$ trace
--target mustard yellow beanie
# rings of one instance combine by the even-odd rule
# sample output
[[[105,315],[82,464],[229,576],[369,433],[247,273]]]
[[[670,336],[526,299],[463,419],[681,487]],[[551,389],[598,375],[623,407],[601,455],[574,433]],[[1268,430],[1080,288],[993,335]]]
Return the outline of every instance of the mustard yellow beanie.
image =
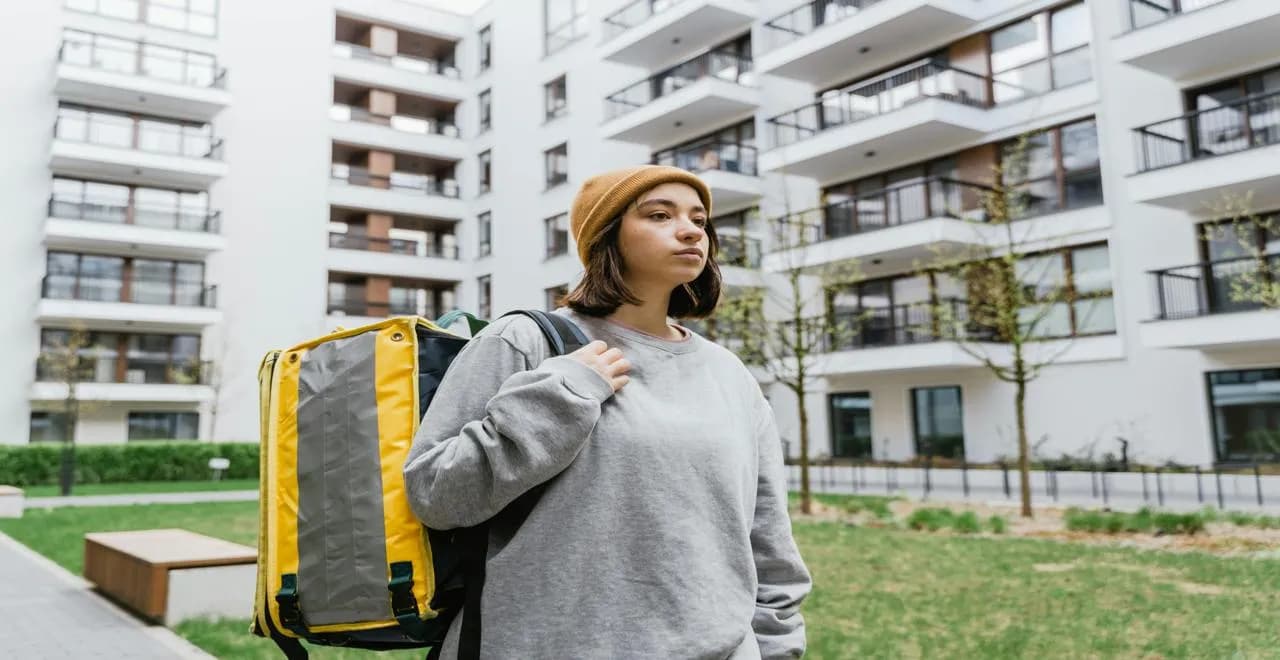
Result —
[[[611,171],[591,177],[584,182],[573,200],[570,212],[570,230],[576,240],[579,257],[583,264],[587,264],[591,248],[610,221],[624,212],[625,208],[643,192],[661,184],[673,182],[686,184],[695,189],[710,218],[712,207],[712,196],[709,188],[698,176],[684,169],[668,166],[644,165]]]

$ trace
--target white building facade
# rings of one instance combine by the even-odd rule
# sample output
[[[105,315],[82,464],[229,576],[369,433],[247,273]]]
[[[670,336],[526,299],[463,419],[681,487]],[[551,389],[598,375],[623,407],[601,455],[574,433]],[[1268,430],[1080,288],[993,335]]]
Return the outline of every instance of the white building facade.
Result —
[[[1212,464],[1274,457],[1280,426],[1280,315],[1230,298],[1229,274],[1258,266],[1234,241],[1202,239],[1215,199],[1246,192],[1258,213],[1280,209],[1280,20],[1280,6],[1268,0],[634,0],[495,0],[464,16],[403,0],[266,3],[231,0],[53,0],[4,8],[8,61],[27,64],[8,73],[0,125],[11,149],[0,168],[0,200],[11,218],[0,264],[5,306],[0,379],[0,442],[60,440],[66,432],[64,379],[43,361],[82,330],[79,443],[165,438],[246,441],[257,437],[257,362],[265,351],[388,314],[438,315],[458,306],[489,317],[517,307],[546,307],[581,275],[564,215],[581,180],[603,169],[655,161],[698,170],[713,187],[726,281],[731,287],[761,286],[793,256],[775,250],[771,229],[781,221],[808,221],[817,240],[802,257],[812,267],[856,261],[866,279],[828,295],[832,310],[868,319],[822,358],[807,404],[813,455],[898,461],[928,453],[979,462],[1014,455],[1013,391],[957,346],[920,332],[940,301],[963,309],[970,287],[921,266],[938,247],[972,245],[979,197],[1012,145],[1026,135],[1030,165],[1016,185],[1027,190],[1028,217],[1014,224],[1037,238],[1027,259],[1069,290],[1038,350],[1065,352],[1028,390],[1028,432],[1041,457],[1120,455],[1146,463]],[[785,387],[765,382],[791,453],[798,451],[796,405]],[[1264,253],[1280,255],[1280,237],[1257,231]]]

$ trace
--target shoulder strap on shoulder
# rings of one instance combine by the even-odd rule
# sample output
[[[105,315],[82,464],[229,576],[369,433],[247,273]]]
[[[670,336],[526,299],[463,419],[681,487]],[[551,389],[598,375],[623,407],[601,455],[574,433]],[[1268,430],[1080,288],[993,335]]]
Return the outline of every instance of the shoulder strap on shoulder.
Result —
[[[586,345],[589,341],[585,335],[575,323],[559,315],[545,312],[541,310],[513,310],[503,316],[521,315],[531,318],[537,324],[552,346],[555,355],[564,355],[573,352]]]

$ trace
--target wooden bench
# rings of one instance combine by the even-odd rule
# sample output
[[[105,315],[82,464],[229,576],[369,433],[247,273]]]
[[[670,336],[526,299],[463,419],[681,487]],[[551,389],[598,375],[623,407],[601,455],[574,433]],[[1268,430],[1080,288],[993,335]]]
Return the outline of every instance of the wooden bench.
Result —
[[[158,529],[137,531],[90,533],[85,535],[84,562],[84,577],[105,594],[148,619],[169,625],[198,616],[246,617],[251,614],[256,583],[256,549],[180,529]]]
[[[21,488],[5,485],[0,485],[0,518],[18,518],[22,517],[25,505],[24,492]]]

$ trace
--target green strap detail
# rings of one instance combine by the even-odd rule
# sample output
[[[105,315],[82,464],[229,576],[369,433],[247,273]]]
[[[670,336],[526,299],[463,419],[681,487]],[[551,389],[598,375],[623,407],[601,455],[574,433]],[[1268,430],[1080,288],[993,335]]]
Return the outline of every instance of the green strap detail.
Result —
[[[307,629],[298,605],[297,578],[296,574],[282,574],[281,579],[281,587],[274,598],[278,604],[281,623],[299,637],[305,638],[308,634]]]
[[[482,320],[467,312],[462,310],[454,310],[445,314],[435,321],[435,325],[446,329],[462,318],[466,319],[472,336],[476,335],[488,325],[487,321]]]
[[[426,641],[426,624],[421,618],[417,603],[413,593],[413,571],[411,562],[392,562],[389,567],[391,576],[388,586],[391,596],[392,612],[402,632],[408,637],[416,641]]]

